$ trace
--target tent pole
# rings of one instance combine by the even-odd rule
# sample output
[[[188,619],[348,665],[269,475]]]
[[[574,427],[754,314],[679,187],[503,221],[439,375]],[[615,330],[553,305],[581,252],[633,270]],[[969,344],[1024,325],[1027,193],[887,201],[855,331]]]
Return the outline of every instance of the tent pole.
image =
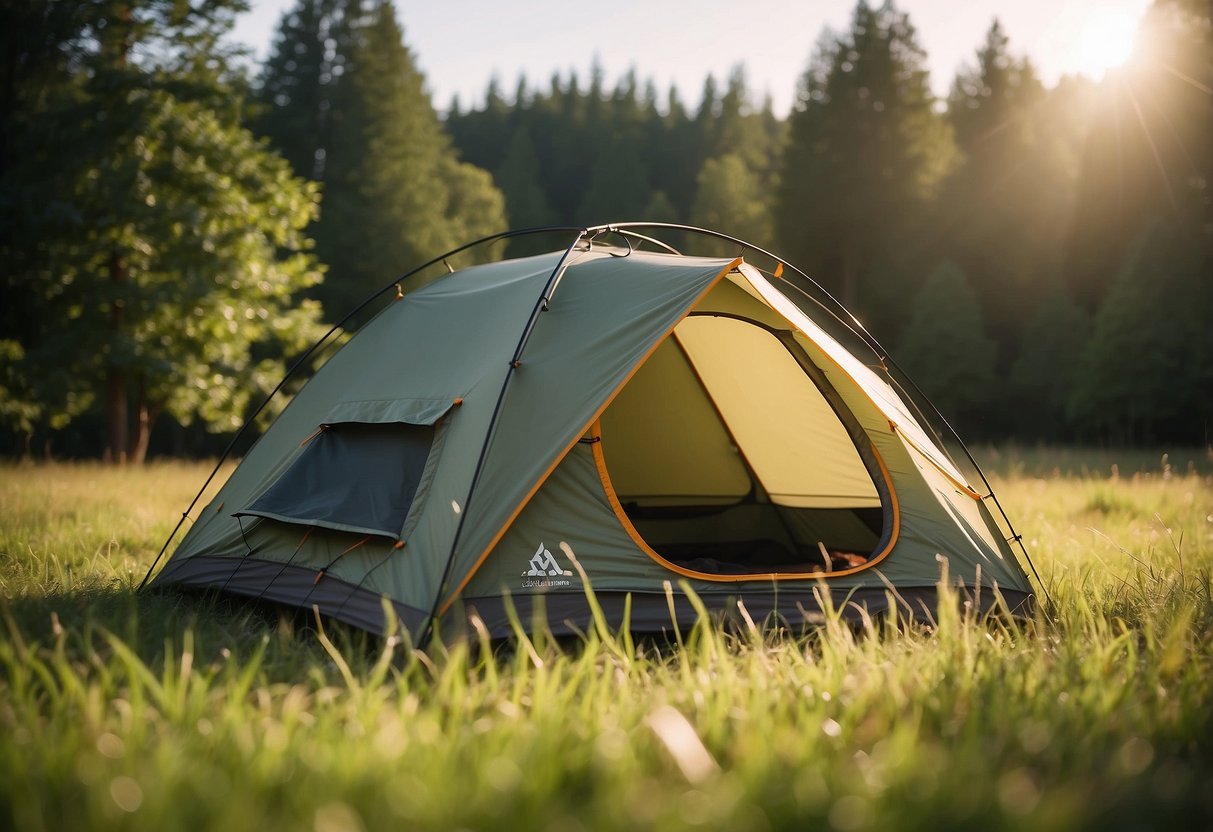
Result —
[[[537,322],[539,315],[546,310],[556,287],[565,271],[568,258],[591,229],[579,228],[576,236],[566,249],[545,283],[544,287],[528,318],[514,353],[508,364],[499,394],[495,403],[468,490],[460,511],[460,516],[446,561],[424,629],[416,644],[421,649],[426,648],[433,634],[439,605],[446,590],[454,558],[464,525],[469,513],[469,509],[493,439],[502,407],[514,374],[521,365],[521,355]]]

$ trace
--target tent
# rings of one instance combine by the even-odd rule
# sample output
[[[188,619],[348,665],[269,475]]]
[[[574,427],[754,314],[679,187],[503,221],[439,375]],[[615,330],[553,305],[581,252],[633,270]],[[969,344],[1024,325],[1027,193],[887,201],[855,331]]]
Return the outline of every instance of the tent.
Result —
[[[986,484],[963,472],[864,331],[830,306],[832,299],[777,258],[751,246],[735,257],[688,257],[630,225],[577,229],[571,246],[555,252],[462,268],[391,300],[323,365],[273,423],[194,522],[154,584],[207,588],[309,609],[377,633],[385,627],[385,599],[416,640],[478,616],[494,637],[510,632],[509,606],[527,623],[539,607],[556,633],[588,626],[587,579],[608,620],[655,632],[696,614],[686,586],[711,610],[733,610],[803,622],[827,602],[855,614],[903,606],[903,615],[931,615],[942,570],[983,610],[998,602],[1021,614],[1033,604],[1033,592],[1010,545],[1018,540]]]

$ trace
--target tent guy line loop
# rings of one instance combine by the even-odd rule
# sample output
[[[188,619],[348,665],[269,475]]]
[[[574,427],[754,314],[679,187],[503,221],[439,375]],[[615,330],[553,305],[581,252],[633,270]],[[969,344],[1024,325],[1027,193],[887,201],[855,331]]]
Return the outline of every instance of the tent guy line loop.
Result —
[[[642,243],[650,243],[664,249],[665,253],[681,256],[682,252],[665,242],[652,237],[648,236],[629,230],[617,228],[612,228],[613,231],[621,236],[636,239]]]

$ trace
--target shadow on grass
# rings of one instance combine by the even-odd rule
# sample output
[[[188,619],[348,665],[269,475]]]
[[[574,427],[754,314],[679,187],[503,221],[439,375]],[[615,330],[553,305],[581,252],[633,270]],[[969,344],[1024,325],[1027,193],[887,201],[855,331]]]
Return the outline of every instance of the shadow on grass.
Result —
[[[118,639],[156,674],[168,664],[177,665],[184,652],[191,651],[194,667],[232,660],[242,663],[256,657],[268,682],[297,682],[318,672],[334,679],[326,653],[315,636],[315,623],[308,612],[212,592],[199,593],[174,590],[140,591],[123,584],[98,582],[94,585],[0,600],[0,638],[37,650],[61,650],[68,661],[89,666],[108,659],[113,650],[110,639]],[[325,621],[325,630],[356,670],[365,662],[369,663],[381,646],[378,640],[363,632]]]

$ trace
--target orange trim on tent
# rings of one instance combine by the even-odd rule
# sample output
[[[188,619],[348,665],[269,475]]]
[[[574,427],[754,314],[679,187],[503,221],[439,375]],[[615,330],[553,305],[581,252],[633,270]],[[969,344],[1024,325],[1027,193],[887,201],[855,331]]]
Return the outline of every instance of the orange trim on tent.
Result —
[[[549,467],[514,509],[461,581],[439,608],[438,614],[443,616],[481,567],[487,558],[532,498],[548,479],[569,452],[598,421],[601,415],[638,371],[673,332],[676,327],[708,294],[725,276],[742,264],[743,258],[737,257],[714,277],[688,307],[685,313],[666,330],[650,347],[622,381],[617,386],[584,426],[575,434],[575,438],[558,454]]]
[[[592,451],[597,469],[609,503],[618,520],[635,545],[662,567],[684,576],[705,581],[722,582],[805,580],[828,579],[847,576],[872,567],[887,557],[894,547],[899,536],[900,520],[899,504],[887,466],[873,443],[872,449],[888,488],[893,518],[891,535],[885,547],[861,566],[832,571],[793,573],[763,573],[732,575],[718,575],[691,570],[673,563],[656,552],[638,532],[626,514],[611,481],[602,448],[603,441],[592,443]],[[597,420],[591,428],[591,436],[601,440],[601,425]]]

